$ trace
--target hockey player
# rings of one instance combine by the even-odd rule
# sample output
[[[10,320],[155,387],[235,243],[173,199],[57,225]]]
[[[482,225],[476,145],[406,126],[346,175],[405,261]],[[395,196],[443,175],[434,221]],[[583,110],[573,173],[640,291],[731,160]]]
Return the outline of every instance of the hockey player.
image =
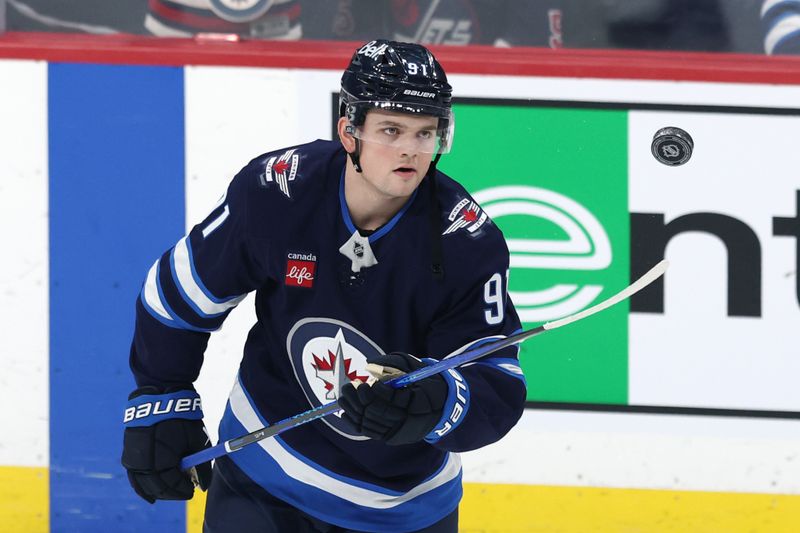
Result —
[[[192,385],[199,373],[208,337],[249,291],[256,291],[257,322],[249,332],[239,372],[219,428],[220,439],[231,439],[337,398],[344,410],[216,460],[213,471],[208,463],[198,468],[199,485],[208,490],[204,532],[280,532],[343,531],[456,533],[462,487],[459,451],[476,449],[501,439],[521,417],[527,391],[514,346],[485,359],[396,390],[368,378],[367,362],[407,372],[425,365],[427,357],[444,357],[514,333],[521,325],[507,293],[508,251],[501,233],[461,185],[435,169],[439,157],[450,150],[454,132],[450,86],[440,65],[423,45],[373,40],[357,50],[342,77],[338,142],[316,141],[259,155],[235,176],[219,206],[151,266],[136,304],[136,324],[129,362],[139,388],[129,397],[122,460],[134,490],[146,500],[191,498],[194,489],[188,475],[177,467],[181,458],[208,446],[199,399]]]

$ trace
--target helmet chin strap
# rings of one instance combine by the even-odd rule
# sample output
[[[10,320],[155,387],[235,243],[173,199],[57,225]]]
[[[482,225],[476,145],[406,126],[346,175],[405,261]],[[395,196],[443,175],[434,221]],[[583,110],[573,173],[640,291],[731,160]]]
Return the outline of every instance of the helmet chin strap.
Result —
[[[361,147],[359,139],[355,139],[356,146],[355,150],[348,154],[352,162],[356,172],[361,173],[362,169],[360,165],[360,155]]]
[[[427,175],[429,179],[429,220],[431,255],[431,270],[435,280],[442,282],[444,278],[443,258],[441,238],[440,208],[437,196],[437,186],[435,177],[437,164],[441,156],[441,152],[437,152],[428,170]]]

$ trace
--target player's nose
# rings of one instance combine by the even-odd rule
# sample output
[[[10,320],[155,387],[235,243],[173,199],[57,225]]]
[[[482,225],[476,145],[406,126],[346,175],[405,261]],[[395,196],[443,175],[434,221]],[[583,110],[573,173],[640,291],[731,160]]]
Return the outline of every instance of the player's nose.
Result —
[[[418,156],[419,152],[415,149],[409,146],[403,146],[400,150],[400,155],[401,159],[405,162],[409,162],[410,163],[415,161]]]

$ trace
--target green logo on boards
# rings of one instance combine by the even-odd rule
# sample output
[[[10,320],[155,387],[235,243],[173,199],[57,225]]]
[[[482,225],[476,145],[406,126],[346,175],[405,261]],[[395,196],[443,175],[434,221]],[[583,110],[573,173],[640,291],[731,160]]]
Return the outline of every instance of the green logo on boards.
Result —
[[[629,283],[629,230],[627,152],[627,111],[619,110],[555,107],[538,107],[534,104],[470,101],[454,105],[458,126],[452,152],[442,159],[441,169],[461,181],[504,233],[511,253],[509,293],[526,328],[580,311],[620,290]],[[626,403],[628,395],[628,306],[626,302],[584,321],[532,339],[523,345],[520,356],[528,383],[530,400],[572,402]]]
[[[566,196],[550,190],[532,186],[512,185],[492,187],[473,192],[474,197],[490,217],[499,223],[503,217],[540,218],[552,224],[565,234],[565,238],[552,239],[534,236],[530,237],[510,235],[507,239],[510,255],[510,265],[512,269],[555,270],[604,270],[611,264],[612,257],[610,243],[605,229],[591,212],[579,203]],[[526,323],[541,323],[573,314],[591,305],[603,291],[603,285],[593,284],[557,283],[542,290],[523,285],[510,293],[521,320]]]

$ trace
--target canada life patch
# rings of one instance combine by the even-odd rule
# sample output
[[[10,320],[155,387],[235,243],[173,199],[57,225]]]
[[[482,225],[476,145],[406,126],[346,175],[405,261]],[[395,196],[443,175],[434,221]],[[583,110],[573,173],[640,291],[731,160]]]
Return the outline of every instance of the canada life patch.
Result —
[[[291,252],[287,254],[287,264],[285,278],[285,285],[304,288],[313,288],[317,257],[313,254],[307,254]]]
[[[488,217],[484,211],[474,201],[464,198],[456,204],[449,214],[448,219],[451,223],[441,235],[447,235],[453,233],[462,228],[464,228],[471,234],[475,233],[486,221]]]

